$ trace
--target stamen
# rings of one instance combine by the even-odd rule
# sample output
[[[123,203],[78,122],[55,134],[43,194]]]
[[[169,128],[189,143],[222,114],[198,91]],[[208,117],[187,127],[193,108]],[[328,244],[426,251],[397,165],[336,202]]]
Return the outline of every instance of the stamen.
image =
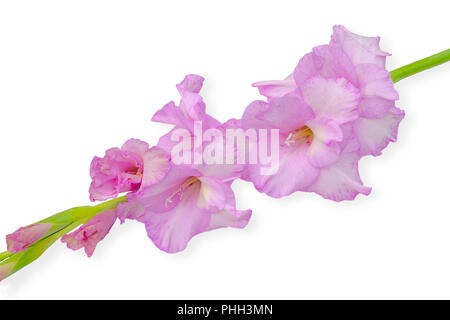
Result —
[[[301,128],[297,129],[290,133],[285,141],[285,144],[289,146],[296,143],[296,142],[301,141],[306,143],[309,144],[312,142],[314,135],[311,129],[307,126],[302,126]]]
[[[171,203],[173,198],[177,195],[180,194],[180,199],[183,197],[184,191],[192,185],[200,181],[197,177],[193,176],[185,180],[180,187],[166,199],[165,204],[166,209],[170,203]]]

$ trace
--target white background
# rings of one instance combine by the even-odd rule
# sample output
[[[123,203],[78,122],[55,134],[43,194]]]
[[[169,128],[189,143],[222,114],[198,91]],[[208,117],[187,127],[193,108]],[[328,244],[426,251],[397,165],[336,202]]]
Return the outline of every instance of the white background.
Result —
[[[342,24],[355,33],[382,37],[381,47],[394,55],[387,60],[389,70],[449,48],[448,1],[209,1],[0,1],[0,156],[1,184],[0,233],[2,237],[18,228],[70,207],[88,204],[89,164],[94,155],[102,156],[107,148],[120,145],[131,136],[153,143],[170,128],[150,121],[152,114],[168,101],[179,99],[175,86],[188,73],[200,74],[207,78],[203,92],[209,113],[222,121],[240,116],[248,103],[260,97],[251,83],[259,80],[280,79],[291,72],[300,58],[314,46],[329,42],[333,24]],[[448,140],[450,136],[450,63],[402,81],[396,87],[401,97],[398,106],[406,110],[406,116],[400,127],[399,140],[377,158],[364,158],[359,165],[364,184],[374,187],[370,197],[360,196],[353,202],[334,203],[314,194],[299,193],[277,201],[259,193],[248,182],[238,181],[234,185],[240,209],[253,208],[254,216],[245,230],[225,229],[196,236],[184,252],[173,256],[159,251],[147,237],[143,224],[132,221],[115,227],[89,260],[82,251],[70,251],[59,241],[37,261],[0,284],[0,298],[49,298],[228,299],[405,298],[450,298],[450,212],[449,208],[450,154]]]

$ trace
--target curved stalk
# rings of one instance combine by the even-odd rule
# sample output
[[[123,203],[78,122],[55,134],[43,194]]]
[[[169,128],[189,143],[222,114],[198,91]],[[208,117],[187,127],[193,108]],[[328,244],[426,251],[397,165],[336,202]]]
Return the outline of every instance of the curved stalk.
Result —
[[[413,75],[436,66],[444,63],[450,61],[450,49],[446,50],[431,56],[401,67],[390,72],[391,78],[394,83],[395,83],[405,78]]]

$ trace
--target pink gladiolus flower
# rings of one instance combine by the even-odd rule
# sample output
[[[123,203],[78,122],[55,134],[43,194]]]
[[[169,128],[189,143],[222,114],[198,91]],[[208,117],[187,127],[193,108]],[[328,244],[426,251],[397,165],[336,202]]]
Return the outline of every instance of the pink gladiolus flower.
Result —
[[[358,151],[359,144],[351,135],[351,124],[358,116],[358,105],[360,101],[359,91],[346,79],[327,79],[315,76],[311,78],[303,84],[302,89],[303,98],[295,95],[289,95],[270,99],[268,103],[261,101],[256,101],[248,106],[241,120],[241,124],[244,129],[252,128],[265,129],[279,129],[280,135],[280,158],[278,171],[271,175],[261,175],[260,164],[248,166],[248,179],[252,181],[258,190],[276,198],[285,196],[297,191],[311,191],[321,194],[323,197],[337,201],[354,198],[358,193],[368,194],[371,189],[362,185],[358,172],[357,163],[360,157]]]
[[[366,37],[357,35],[350,32],[342,26],[336,26],[329,45],[316,46],[312,52],[307,54],[301,59],[294,72],[284,80],[278,81],[266,81],[253,84],[258,87],[261,93],[270,99],[287,95],[302,95],[304,85],[314,77],[321,77],[327,79],[344,79],[358,89],[361,97],[358,107],[358,117],[352,125],[352,131],[360,144],[358,153],[362,156],[371,154],[375,156],[380,155],[382,150],[391,142],[396,141],[399,123],[404,118],[404,112],[395,107],[395,101],[398,100],[398,95],[394,88],[389,74],[385,69],[385,59],[389,54],[382,51],[379,46],[379,37]]]
[[[164,152],[160,148],[156,147],[149,148],[148,143],[135,139],[130,139],[120,148],[113,148],[106,151],[105,157],[102,158],[96,157],[92,160],[90,172],[92,178],[92,182],[90,188],[90,197],[92,201],[99,200],[105,200],[116,197],[119,193],[138,190],[141,186],[149,185],[157,182],[164,177],[169,168],[169,155]]]
[[[127,198],[128,202],[119,204],[117,211],[120,219],[135,219],[144,223],[149,237],[158,248],[169,253],[175,253],[185,249],[190,239],[197,234],[222,227],[245,228],[251,216],[251,210],[241,211],[236,209],[234,194],[230,186],[232,182],[226,179],[203,175],[199,170],[186,166],[178,166],[174,165],[165,178],[159,183],[142,189],[137,192],[128,194]]]
[[[7,248],[9,252],[14,253],[25,250],[31,245],[42,238],[48,231],[51,227],[53,223],[37,223],[26,227],[22,227],[17,230],[13,233],[6,236]]]
[[[67,244],[67,247],[73,250],[77,250],[84,247],[85,252],[89,258],[91,257],[98,243],[105,238],[114,224],[117,218],[115,210],[108,210],[100,213],[95,216],[91,219],[85,224],[75,231],[71,233],[64,235],[61,239],[62,242]]]

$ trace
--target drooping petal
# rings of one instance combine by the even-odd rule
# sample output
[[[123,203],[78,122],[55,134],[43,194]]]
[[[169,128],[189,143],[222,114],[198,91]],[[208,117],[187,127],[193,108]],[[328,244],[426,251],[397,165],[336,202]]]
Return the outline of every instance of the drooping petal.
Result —
[[[208,230],[210,222],[210,216],[206,209],[200,209],[197,205],[197,201],[200,188],[195,186],[186,190],[182,198],[175,207],[168,211],[160,213],[153,213],[150,207],[145,214],[143,221],[145,223],[148,236],[160,250],[170,253],[175,253],[184,250],[191,238],[197,234]]]
[[[17,230],[13,233],[6,236],[7,250],[12,253],[16,253],[24,250],[34,243],[39,240],[48,232],[52,225],[52,223],[37,223],[26,227],[22,227]]]
[[[339,25],[332,28],[334,32],[331,38],[330,46],[342,48],[347,54],[355,65],[368,63],[371,64],[375,64],[385,69],[386,56],[391,55],[381,50],[379,45],[380,37],[372,37],[360,36],[349,31],[344,27]]]
[[[272,98],[281,97],[289,94],[297,89],[297,86],[294,79],[293,74],[290,74],[286,79],[282,80],[263,81],[257,82],[252,84],[252,86],[257,87],[260,93],[268,98]]]
[[[346,149],[340,156],[338,161],[329,167],[322,168],[317,181],[308,188],[307,191],[315,192],[323,196],[324,198],[336,201],[348,200],[352,200],[360,193],[366,195],[368,195],[372,189],[363,185],[359,176],[358,169],[358,163],[360,156],[357,151],[349,152]]]
[[[71,233],[64,235],[61,239],[62,242],[67,244],[67,247],[73,250],[77,250],[84,247],[85,252],[89,258],[91,257],[98,243],[105,238],[114,224],[116,220],[116,214],[115,210],[108,210],[100,213],[95,216],[85,224],[75,231]]]
[[[380,155],[382,150],[391,142],[395,142],[397,138],[398,128],[399,124],[404,117],[404,111],[397,108],[393,107],[386,114],[379,118],[374,119],[360,118],[354,122],[354,131],[360,143],[360,153],[362,156],[372,154],[370,155],[376,156]]]
[[[316,77],[305,82],[301,87],[302,92],[305,100],[311,107],[317,117],[326,118],[334,120],[336,123],[341,124],[358,119],[358,104],[360,101],[360,96],[359,92],[350,82],[343,78],[333,79],[327,79]]]

